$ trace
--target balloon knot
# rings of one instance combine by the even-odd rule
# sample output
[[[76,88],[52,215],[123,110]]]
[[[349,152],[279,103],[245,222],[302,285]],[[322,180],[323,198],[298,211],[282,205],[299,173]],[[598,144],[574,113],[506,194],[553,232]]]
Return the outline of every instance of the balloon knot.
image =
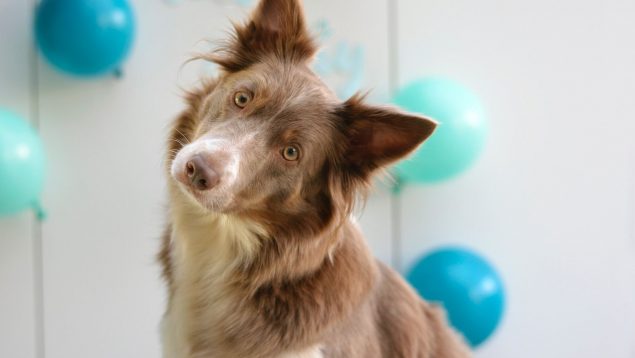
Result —
[[[403,182],[398,176],[397,178],[396,176],[395,181],[391,189],[393,195],[399,195],[401,192],[403,188]]]
[[[46,219],[47,215],[45,210],[44,210],[39,202],[37,202],[33,204],[33,209],[35,214],[38,221],[43,221]]]

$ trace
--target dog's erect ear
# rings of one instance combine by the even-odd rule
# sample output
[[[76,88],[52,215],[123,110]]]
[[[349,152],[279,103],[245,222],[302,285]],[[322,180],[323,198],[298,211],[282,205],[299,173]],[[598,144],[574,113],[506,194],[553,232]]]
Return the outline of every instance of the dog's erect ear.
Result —
[[[248,22],[243,25],[235,25],[235,35],[228,43],[226,47],[222,48],[212,56],[212,60],[222,66],[226,71],[235,72],[246,68],[267,56],[274,56],[283,61],[296,62],[306,61],[312,58],[317,48],[306,27],[301,0],[261,0]]]
[[[403,113],[395,109],[374,107],[362,103],[361,98],[356,96],[345,102],[337,113],[346,123],[346,134],[349,142],[345,155],[345,161],[355,173],[365,177],[376,169],[393,163],[414,151],[418,146],[432,134],[436,127],[436,122],[430,119],[415,115]]]
[[[306,29],[302,6],[299,0],[261,0],[251,19],[250,25],[255,27],[259,30],[271,33],[280,33],[290,37],[305,35]]]

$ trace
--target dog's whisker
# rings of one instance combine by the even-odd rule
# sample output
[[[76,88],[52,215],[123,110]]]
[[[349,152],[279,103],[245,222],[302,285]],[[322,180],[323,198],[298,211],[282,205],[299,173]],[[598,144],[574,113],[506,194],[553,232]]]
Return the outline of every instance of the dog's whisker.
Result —
[[[174,129],[189,143],[191,143],[190,139],[177,128]]]
[[[175,138],[173,138],[172,141],[176,142],[181,147],[185,147],[187,144]],[[181,149],[177,149],[177,151],[179,150]]]

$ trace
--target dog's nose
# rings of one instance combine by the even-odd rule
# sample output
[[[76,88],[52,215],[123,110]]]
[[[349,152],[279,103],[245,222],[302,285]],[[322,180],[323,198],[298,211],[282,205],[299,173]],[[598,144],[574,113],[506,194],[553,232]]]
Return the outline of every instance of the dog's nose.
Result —
[[[186,163],[185,171],[191,185],[197,190],[204,191],[211,189],[219,183],[220,176],[201,155],[196,155]]]

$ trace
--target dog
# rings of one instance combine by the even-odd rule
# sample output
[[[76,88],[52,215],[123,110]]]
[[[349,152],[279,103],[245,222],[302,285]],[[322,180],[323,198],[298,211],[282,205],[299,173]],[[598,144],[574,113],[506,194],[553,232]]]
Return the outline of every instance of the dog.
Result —
[[[220,49],[202,57],[219,65],[222,73],[186,95],[187,109],[176,119],[170,132],[167,155],[169,219],[159,257],[168,290],[168,306],[162,322],[163,358],[356,357],[388,357],[463,358],[471,355],[463,340],[449,327],[442,311],[420,299],[398,274],[372,257],[360,232],[350,215],[356,201],[366,193],[375,174],[412,152],[433,133],[436,125],[431,119],[366,104],[360,94],[341,102],[309,68],[318,47],[307,30],[300,0],[261,0],[247,23],[234,25],[233,35]]]

